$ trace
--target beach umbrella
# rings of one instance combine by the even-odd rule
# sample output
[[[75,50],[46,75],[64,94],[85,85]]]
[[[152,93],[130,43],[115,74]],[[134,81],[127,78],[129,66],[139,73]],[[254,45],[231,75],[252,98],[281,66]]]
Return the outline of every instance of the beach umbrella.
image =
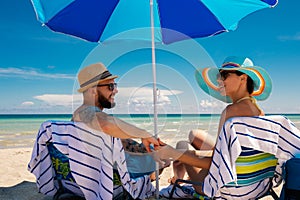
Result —
[[[237,28],[238,22],[246,16],[261,9],[274,7],[277,3],[277,0],[31,0],[35,10],[38,20],[53,31],[75,36],[91,42],[103,42],[129,30],[139,30],[122,36],[124,39],[145,40],[150,40],[152,47],[153,94],[154,114],[154,133],[157,137],[157,113],[156,106],[157,100],[156,77],[155,54],[155,42],[160,42],[167,44],[185,39],[207,37],[234,30]]]
[[[125,39],[144,40],[148,40],[152,41],[152,57],[153,79],[154,119],[154,133],[157,134],[156,115],[157,117],[156,104],[157,99],[156,90],[155,42],[161,42],[166,44],[190,38],[198,38],[211,36],[226,32],[235,30],[240,20],[251,13],[265,8],[269,8],[273,7],[277,4],[277,0],[31,0],[38,19],[41,23],[54,31],[78,37],[91,42],[103,42],[129,30],[135,30],[132,35],[130,31],[122,37]]]

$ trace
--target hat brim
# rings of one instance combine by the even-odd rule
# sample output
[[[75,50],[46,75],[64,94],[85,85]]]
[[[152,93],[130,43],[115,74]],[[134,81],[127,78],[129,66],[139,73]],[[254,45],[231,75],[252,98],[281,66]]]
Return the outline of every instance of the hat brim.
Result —
[[[114,76],[110,76],[104,79],[99,80],[91,83],[83,87],[78,89],[77,91],[80,93],[81,93],[92,87],[97,85],[98,84],[107,80],[115,79],[119,77],[115,75]]]
[[[250,95],[259,100],[264,100],[268,98],[271,92],[272,88],[272,82],[270,77],[266,71],[262,68],[257,66],[252,66],[250,67],[227,68],[218,68],[214,67],[200,68],[196,70],[195,75],[196,80],[201,89],[206,93],[211,96],[217,99],[227,103],[232,103],[232,100],[226,96],[222,96],[219,92],[219,88],[217,80],[217,75],[219,74],[219,70],[226,70],[230,71],[234,70],[242,72],[248,75],[254,82],[254,92]]]

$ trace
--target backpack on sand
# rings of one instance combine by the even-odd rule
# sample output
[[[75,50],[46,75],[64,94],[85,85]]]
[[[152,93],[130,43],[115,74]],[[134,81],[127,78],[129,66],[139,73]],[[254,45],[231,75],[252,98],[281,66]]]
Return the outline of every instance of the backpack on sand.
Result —
[[[280,200],[300,200],[300,158],[291,158],[291,159],[287,161],[284,167],[285,175],[284,179],[284,183],[280,196]]]

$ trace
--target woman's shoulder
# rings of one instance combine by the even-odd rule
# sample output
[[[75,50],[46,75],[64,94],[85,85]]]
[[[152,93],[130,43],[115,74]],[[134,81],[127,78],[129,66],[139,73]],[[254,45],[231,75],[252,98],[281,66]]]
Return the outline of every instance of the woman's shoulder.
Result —
[[[231,117],[240,116],[254,116],[259,115],[260,112],[254,105],[242,103],[238,103],[236,104],[232,104],[228,105],[225,109],[226,115]]]
[[[235,112],[241,109],[242,107],[240,105],[236,104],[229,104],[231,105],[227,105],[225,109],[223,110],[228,113],[229,112]]]

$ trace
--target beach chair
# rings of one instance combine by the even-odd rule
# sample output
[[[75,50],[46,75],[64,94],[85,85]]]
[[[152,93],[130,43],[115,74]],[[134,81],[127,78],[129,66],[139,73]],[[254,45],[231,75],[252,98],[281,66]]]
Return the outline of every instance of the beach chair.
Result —
[[[63,181],[70,182],[76,184],[75,180],[72,175],[70,168],[69,160],[68,156],[59,151],[53,144],[52,142],[47,142],[49,143],[46,143],[52,163],[52,165],[54,173],[54,180],[57,181],[58,189],[58,190],[55,195],[54,194],[53,200],[67,199],[78,200],[85,200],[85,198],[79,195],[64,187],[63,182]],[[122,189],[122,193],[121,191],[115,198],[114,196],[114,200],[134,200],[131,196],[127,191]],[[114,170],[113,175],[113,180],[114,186],[118,186],[122,187],[122,183],[120,179],[120,176],[117,170]]]
[[[36,183],[40,193],[58,198],[60,193],[72,191],[77,196],[81,196],[88,200],[112,199],[117,196],[120,199],[127,199],[120,195],[119,191],[126,191],[134,198],[144,199],[153,195],[156,190],[151,183],[149,176],[144,176],[135,178],[131,178],[128,172],[124,150],[120,139],[89,128],[84,123],[60,121],[47,121],[42,123],[33,148],[31,160],[28,165],[28,170],[36,176]],[[116,176],[118,179],[118,184],[116,184]]]
[[[261,198],[270,195],[276,200],[280,199],[273,189],[272,179],[275,174],[275,170],[277,163],[277,159],[274,155],[255,150],[248,148],[242,146],[242,151],[240,155],[235,162],[236,166],[237,176],[237,181],[226,184],[225,187],[238,187],[250,185],[265,179],[270,179],[270,183],[267,190],[259,197]],[[192,196],[196,199],[213,199],[206,196],[201,195],[197,193],[190,187],[186,187],[179,185],[182,183],[186,183],[192,185],[202,185],[202,183],[181,179],[177,179],[174,184],[170,194],[170,199],[172,199],[176,188],[179,188]]]
[[[57,200],[62,199],[67,197],[70,198],[78,200],[84,200],[85,198],[75,194],[75,193],[70,190],[66,189],[63,185],[63,181],[68,181],[74,183],[75,183],[75,179],[73,177],[71,173],[69,162],[69,158],[64,154],[59,151],[51,142],[47,142],[49,143],[46,143],[52,163],[52,167],[54,172],[54,180],[57,181],[58,189],[56,193],[53,197],[53,200]]]
[[[300,153],[300,132],[290,120],[283,116],[279,115],[270,115],[272,116],[252,117],[238,117],[232,118],[226,121],[218,137],[209,172],[203,183],[196,183],[191,181],[179,179],[175,183],[170,193],[170,198],[176,195],[177,188],[185,189],[184,193],[199,199],[248,199],[249,195],[254,195],[258,199],[267,195],[271,195],[274,199],[278,199],[278,195],[273,191],[273,186],[278,186],[282,180],[282,167],[285,162],[296,155]],[[202,196],[196,193],[191,186],[193,184],[201,185],[206,196]],[[180,185],[180,183],[187,183],[190,185]]]

